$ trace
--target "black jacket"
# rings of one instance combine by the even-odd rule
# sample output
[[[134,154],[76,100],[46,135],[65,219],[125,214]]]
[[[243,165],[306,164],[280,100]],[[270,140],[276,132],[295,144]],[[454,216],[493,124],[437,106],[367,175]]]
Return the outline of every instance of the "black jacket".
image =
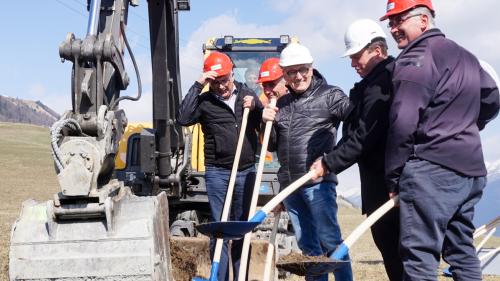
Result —
[[[255,164],[255,158],[258,138],[257,134],[261,121],[263,107],[255,93],[245,85],[235,81],[236,96],[235,109],[235,113],[222,101],[217,98],[211,91],[201,94],[203,86],[196,81],[183,100],[177,114],[177,123],[183,126],[189,126],[200,122],[204,136],[204,142],[205,164],[231,169],[234,160],[243,113],[243,96],[253,96],[256,104],[254,110],[250,111],[243,145],[240,158],[239,166],[239,170],[247,168]]]
[[[389,111],[393,93],[392,89],[391,72],[385,67],[395,59],[390,57],[381,62],[363,79],[354,85],[350,92],[351,109],[346,121],[343,122],[342,138],[333,151],[323,158],[324,163],[332,173],[338,174],[357,162],[359,168],[361,183],[362,213],[372,212],[389,199],[388,190],[386,186],[384,169],[385,165],[385,148],[387,136]]]
[[[485,176],[487,172],[484,163],[479,132],[486,124],[497,116],[499,109],[499,90],[492,78],[482,69],[479,62],[475,56],[454,42],[448,39],[437,29],[431,29],[409,44],[400,54],[396,60],[393,74],[394,98],[390,111],[390,123],[386,154],[386,169],[388,185],[391,190],[397,190],[400,175],[407,160],[411,157],[417,157],[440,165],[470,177]]]
[[[349,100],[340,88],[328,85],[326,81],[320,73],[314,70],[312,83],[308,90],[301,94],[297,94],[289,87],[290,94],[281,97],[276,104],[279,109],[274,122],[269,151],[277,151],[278,158],[281,166],[278,172],[278,179],[282,188],[287,186],[308,172],[311,165],[320,156],[331,151],[335,145],[337,129],[340,122],[346,114],[349,106]],[[337,183],[335,174],[330,174],[322,180]]]

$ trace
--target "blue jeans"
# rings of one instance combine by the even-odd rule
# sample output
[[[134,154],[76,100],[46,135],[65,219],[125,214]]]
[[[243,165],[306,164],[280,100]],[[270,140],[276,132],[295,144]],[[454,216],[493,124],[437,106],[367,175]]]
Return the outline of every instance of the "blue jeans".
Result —
[[[285,199],[284,203],[290,217],[294,229],[298,244],[304,255],[313,256],[325,255],[334,251],[338,245],[342,243],[341,232],[337,220],[337,209],[335,184],[330,182],[323,182],[307,187],[302,187],[293,193]],[[334,272],[335,281],[352,281],[352,273],[351,264],[348,263]],[[306,280],[328,281],[328,273],[320,276],[306,276]],[[350,259],[347,255],[346,260]]]
[[[444,260],[449,263],[454,280],[472,281],[481,280],[480,262],[477,257],[473,243],[473,233],[475,228],[472,222],[475,204],[480,200],[486,181],[485,177],[467,177],[441,166],[422,159],[409,159],[404,168],[399,183],[401,235],[400,252],[403,262],[404,280],[432,281],[437,280],[437,271],[441,253]]]
[[[220,221],[230,178],[231,170],[224,168],[212,166],[206,166],[205,177],[207,194],[211,211],[212,221]],[[245,221],[248,220],[248,214],[252,195],[252,191],[255,180],[255,166],[237,172],[237,174],[231,204],[231,208],[229,220]],[[233,265],[234,280],[237,280],[239,270],[240,260],[242,249],[243,240],[232,240],[231,251],[231,257]],[[228,241],[226,240],[223,245],[219,266],[218,281],[229,280],[228,259]],[[210,249],[212,260],[215,249],[216,240],[211,238],[210,245]]]

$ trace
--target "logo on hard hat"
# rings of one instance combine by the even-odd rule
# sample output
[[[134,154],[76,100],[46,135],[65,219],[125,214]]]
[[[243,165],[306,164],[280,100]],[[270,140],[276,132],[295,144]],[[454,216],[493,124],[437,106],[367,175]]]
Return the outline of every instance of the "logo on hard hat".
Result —
[[[387,4],[387,12],[388,12],[393,9],[395,8],[395,3],[393,2],[391,2]]]
[[[222,65],[220,64],[215,64],[217,65],[213,65],[209,68],[213,71],[214,71],[222,69]]]
[[[265,72],[261,72],[260,75],[262,77],[269,77],[270,75],[269,71],[263,71]]]

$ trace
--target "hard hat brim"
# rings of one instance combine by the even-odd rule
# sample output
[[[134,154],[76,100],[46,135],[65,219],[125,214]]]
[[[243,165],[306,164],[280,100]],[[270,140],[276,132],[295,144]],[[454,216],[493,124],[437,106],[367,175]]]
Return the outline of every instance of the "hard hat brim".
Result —
[[[359,52],[364,48],[362,47],[354,47],[356,48],[351,48],[345,51],[345,52],[341,57],[343,58],[348,57],[355,54]]]

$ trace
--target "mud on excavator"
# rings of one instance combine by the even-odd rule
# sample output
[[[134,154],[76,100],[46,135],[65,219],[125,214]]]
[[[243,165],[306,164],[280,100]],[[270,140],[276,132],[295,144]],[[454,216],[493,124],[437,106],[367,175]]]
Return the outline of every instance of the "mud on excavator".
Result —
[[[182,97],[180,84],[177,11],[189,10],[189,0],[148,0],[148,5],[152,68],[153,120],[151,124],[129,124],[124,111],[118,107],[122,100],[138,100],[141,95],[140,76],[126,34],[129,7],[138,5],[139,0],[87,0],[89,15],[86,37],[80,40],[70,32],[59,47],[60,58],[73,62],[71,90],[72,109],[67,111],[51,128],[51,146],[58,180],[61,190],[48,202],[24,201],[20,216],[12,227],[9,257],[9,279],[14,280],[189,280],[195,275],[207,278],[210,267],[207,238],[199,237],[194,228],[194,224],[208,220],[209,210],[203,175],[203,137],[199,126],[183,128],[175,124],[175,113]],[[235,63],[235,79],[252,84],[244,79],[246,75],[268,57],[277,56],[290,39],[287,35],[276,38],[237,38],[227,36],[209,40],[203,49],[206,54],[212,50],[225,51]],[[278,192],[279,187],[276,179],[276,161],[270,161],[264,173],[260,199],[263,204]],[[138,83],[137,97],[120,96],[120,91],[127,89],[129,81],[124,62],[125,48],[133,63]],[[288,232],[286,217],[280,224],[281,236],[279,240],[282,255],[291,250],[294,239]],[[252,266],[259,270],[259,252],[267,248],[267,242],[261,240],[261,247],[256,241],[250,261],[249,280],[259,280],[259,275],[252,276]],[[271,227],[264,224],[254,235],[267,238]]]

